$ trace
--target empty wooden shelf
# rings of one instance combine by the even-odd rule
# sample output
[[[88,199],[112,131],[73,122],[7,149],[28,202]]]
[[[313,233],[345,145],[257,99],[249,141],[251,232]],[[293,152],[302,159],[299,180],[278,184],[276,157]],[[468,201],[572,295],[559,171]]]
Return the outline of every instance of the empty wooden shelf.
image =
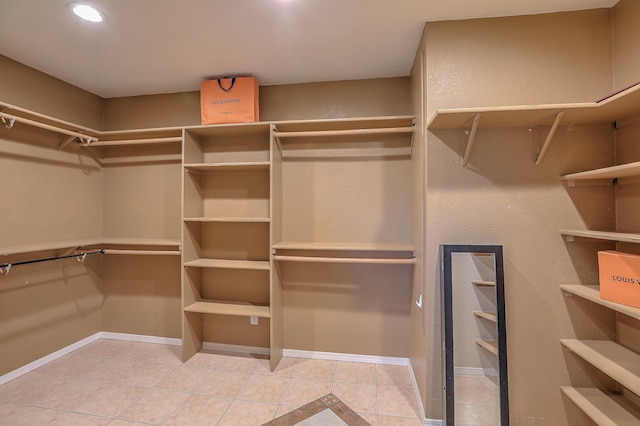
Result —
[[[472,280],[471,283],[475,285],[482,286],[494,286],[496,285],[495,281],[481,280]]]
[[[196,260],[185,262],[184,266],[188,267],[209,268],[234,269],[268,270],[270,269],[269,262],[265,261],[232,260],[221,259],[196,259]]]
[[[267,217],[189,217],[184,219],[184,223],[206,223],[210,222],[237,223],[267,223],[271,220]]]
[[[476,344],[490,352],[495,355],[499,355],[498,354],[497,342],[494,340],[476,339]]]
[[[184,308],[184,311],[193,313],[212,314],[239,316],[253,316],[265,318],[270,318],[270,308],[266,306],[255,305],[248,303],[225,302],[201,300],[189,305]]]
[[[613,341],[583,340],[562,339],[560,343],[573,352],[634,393],[640,395],[640,355],[632,351]]]
[[[560,288],[564,291],[614,310],[621,313],[640,320],[640,309],[601,299],[600,296],[600,290],[599,286],[575,285],[561,285]]]
[[[560,390],[597,424],[601,426],[631,426],[640,424],[640,410],[627,399],[618,393],[608,392],[593,388],[577,388],[566,386],[562,386]]]
[[[272,245],[276,253],[273,258],[278,261],[284,261],[314,263],[350,263],[373,264],[405,264],[409,265],[415,263],[415,246],[408,244],[382,243],[349,243],[327,242],[283,242]]]
[[[475,311],[474,310],[474,315],[480,318],[482,318],[492,322],[497,323],[497,316],[496,312]]]
[[[269,162],[252,161],[254,162],[245,161],[247,162],[229,162],[207,163],[195,163],[185,164],[185,169],[190,172],[198,172],[202,173],[206,172],[225,171],[243,171],[264,170],[268,170],[270,166]]]
[[[570,237],[577,237],[590,239],[614,241],[619,242],[640,243],[640,234],[623,233],[608,231],[575,230],[561,230],[560,234]]]

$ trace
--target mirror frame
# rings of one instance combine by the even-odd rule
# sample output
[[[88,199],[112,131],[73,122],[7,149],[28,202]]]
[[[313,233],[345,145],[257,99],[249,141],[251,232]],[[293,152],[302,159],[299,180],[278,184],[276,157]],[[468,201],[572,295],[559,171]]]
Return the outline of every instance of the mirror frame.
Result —
[[[496,285],[496,298],[498,357],[499,389],[499,404],[500,426],[509,426],[509,406],[508,383],[506,327],[503,256],[502,245],[458,245],[440,244],[440,251],[441,268],[440,273],[441,289],[441,323],[443,343],[442,347],[443,373],[443,399],[445,416],[443,424],[449,426],[455,426],[454,370],[453,316],[452,253],[478,253],[494,255],[494,269]]]

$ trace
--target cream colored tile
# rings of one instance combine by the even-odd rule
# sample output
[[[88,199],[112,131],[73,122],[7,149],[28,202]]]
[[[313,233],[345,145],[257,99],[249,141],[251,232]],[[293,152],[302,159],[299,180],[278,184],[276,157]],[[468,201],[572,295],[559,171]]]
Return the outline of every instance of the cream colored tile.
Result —
[[[184,392],[154,388],[150,390],[141,397],[134,403],[117,417],[121,419],[156,424],[161,424],[188,398],[189,394]]]
[[[166,376],[174,370],[179,367],[174,365],[148,362],[136,366],[135,368],[127,369],[118,380],[119,383],[135,386],[151,387],[155,385]]]
[[[41,367],[36,370],[37,373],[70,377],[74,377],[78,378],[90,371],[104,361],[104,358],[90,355],[75,355],[71,354],[50,362],[46,365]]]
[[[301,407],[301,405],[290,405],[280,404],[274,418],[277,418],[297,409]]]
[[[64,418],[67,414],[66,412],[50,409],[7,403],[0,403],[0,421],[2,425],[19,426],[27,426],[50,425]]]
[[[350,362],[337,362],[335,381],[367,384],[376,385],[376,364],[370,364]]]
[[[140,423],[136,422],[129,421],[120,419],[114,419],[110,424],[109,422],[109,426],[140,426]]]
[[[487,389],[483,387],[483,390],[479,391],[472,389],[456,389],[454,393],[456,402],[463,403],[467,405],[497,406],[499,403],[499,397]]]
[[[115,382],[122,378],[126,372],[134,369],[142,363],[138,360],[121,359],[111,358],[101,358],[101,362],[81,374],[80,377],[92,380],[100,380],[104,381]]]
[[[197,353],[184,363],[184,364],[189,366],[213,369],[219,365],[221,360],[221,356],[217,354],[209,352],[203,350],[203,351]]]
[[[257,367],[254,371],[254,374],[267,375],[274,375],[278,376],[289,377],[293,376],[294,371],[296,366],[306,360],[299,358],[283,357],[276,368],[275,372],[271,372],[270,367],[270,361],[262,359],[258,361]]]
[[[479,376],[478,379],[481,384],[486,388],[493,393],[497,395],[499,394],[499,377],[497,376]]]
[[[181,346],[152,344],[145,344],[140,351],[140,353],[146,355],[145,361],[178,365],[182,365],[181,355]]]
[[[0,400],[7,402],[26,404],[32,404],[53,392],[66,381],[66,377],[54,376],[32,372],[3,385],[0,389]]]
[[[454,375],[454,386],[455,390],[466,389],[478,391],[484,390],[485,388],[481,381],[479,380],[479,376],[467,375]]]
[[[108,417],[93,416],[89,415],[74,413],[70,413],[59,422],[54,424],[57,426],[80,426],[78,425],[87,426],[103,426],[109,424],[112,420],[112,418]]]
[[[184,426],[215,425],[220,419],[232,402],[234,400],[227,398],[222,398],[206,395],[202,395],[194,394],[189,397],[168,420],[164,425],[171,426]]]
[[[190,392],[191,391],[206,381],[213,371],[197,367],[185,366],[184,365],[178,367],[161,380],[157,385],[158,387]]]
[[[132,404],[146,392],[147,388],[118,384],[114,384],[107,389],[94,395],[94,396],[74,408],[74,411],[81,413],[114,417]]]
[[[100,339],[73,352],[74,355],[89,355],[101,357],[110,357],[127,358],[130,354],[136,343],[127,341],[110,339]]]
[[[417,418],[410,418],[391,416],[379,416],[379,425],[382,426],[422,426],[423,423]]]
[[[271,376],[253,375],[249,379],[237,397],[239,399],[254,401],[279,403],[291,379],[284,377]]]
[[[374,414],[368,413],[356,413],[371,425],[374,426],[379,426],[378,416]]]
[[[484,426],[495,426],[499,425],[499,408],[496,406],[469,405],[465,406],[477,421],[479,425]]]
[[[469,425],[476,426],[480,424],[476,420],[471,413],[470,413],[465,405],[461,403],[455,403],[455,425]]]
[[[375,385],[371,385],[355,383],[334,382],[332,392],[337,398],[341,400],[353,410],[357,412],[377,414],[377,390]]]
[[[290,383],[281,402],[282,404],[293,405],[304,405],[330,393],[332,385],[332,381],[327,381],[293,378]]]
[[[378,386],[378,414],[383,415],[414,418],[413,417],[419,418],[419,413],[414,388],[391,386]]]
[[[298,378],[322,380],[333,380],[335,375],[337,361],[321,360],[316,360],[310,359],[299,363],[294,370],[294,377]]]
[[[203,383],[194,390],[195,393],[201,393],[215,396],[226,397],[235,397],[240,391],[251,376],[250,374],[245,374],[237,372],[222,371],[214,370]]]
[[[220,421],[217,426],[237,426],[241,425],[246,426],[258,426],[273,419],[279,405],[260,402],[258,402],[235,400],[231,405]]]
[[[252,373],[256,369],[258,365],[259,359],[251,357],[240,356],[230,355],[221,355],[219,364],[216,367],[217,370],[230,371],[245,373]]]
[[[54,408],[64,410],[70,410],[98,393],[107,389],[111,386],[109,383],[70,378],[65,378],[65,381],[51,391],[45,396],[37,401],[37,405],[49,408]]]
[[[413,385],[412,379],[409,370],[409,366],[393,365],[386,365],[378,364],[376,366],[377,384],[379,385],[399,386],[404,387],[412,387]]]

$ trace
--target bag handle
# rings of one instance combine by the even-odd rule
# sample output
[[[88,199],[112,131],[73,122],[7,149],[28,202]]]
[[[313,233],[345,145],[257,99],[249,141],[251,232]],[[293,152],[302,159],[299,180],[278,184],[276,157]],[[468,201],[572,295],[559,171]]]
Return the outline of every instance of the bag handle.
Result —
[[[225,92],[229,92],[233,87],[236,81],[236,78],[234,77],[232,78],[231,79],[231,84],[229,88],[225,89],[222,85],[221,80],[223,79],[217,79],[218,84],[221,90],[222,90]]]

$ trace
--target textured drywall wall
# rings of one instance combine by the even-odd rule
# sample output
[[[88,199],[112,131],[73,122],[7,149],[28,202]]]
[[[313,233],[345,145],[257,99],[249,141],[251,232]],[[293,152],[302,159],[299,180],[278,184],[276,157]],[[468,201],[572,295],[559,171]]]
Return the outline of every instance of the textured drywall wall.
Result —
[[[636,0],[621,0],[613,9],[613,56],[614,90],[620,90],[633,84],[640,82],[640,49],[638,43],[640,39],[640,8],[640,3]]]

